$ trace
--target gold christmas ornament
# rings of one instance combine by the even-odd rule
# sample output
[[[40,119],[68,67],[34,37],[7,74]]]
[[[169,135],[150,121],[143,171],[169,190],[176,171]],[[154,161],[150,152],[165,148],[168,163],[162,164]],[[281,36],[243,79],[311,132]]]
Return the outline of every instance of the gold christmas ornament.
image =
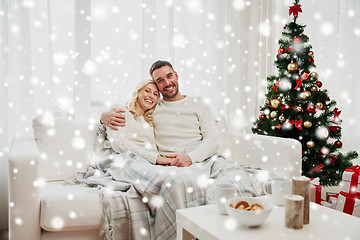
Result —
[[[276,111],[272,111],[270,114],[271,119],[272,118],[275,118],[277,116],[277,112]]]
[[[300,95],[300,97],[304,100],[312,95],[311,94],[309,91],[303,91]]]
[[[322,109],[323,108],[323,104],[320,102],[319,101],[316,105],[318,109]]]
[[[275,128],[280,129],[281,129],[281,124],[277,124],[275,127]]]
[[[304,125],[305,128],[311,128],[312,124],[310,121],[305,121],[303,125]]]
[[[274,108],[278,108],[280,106],[281,102],[279,99],[275,99],[271,100],[271,106]]]
[[[313,148],[315,145],[315,143],[311,140],[306,143],[306,144],[308,148]]]
[[[319,88],[315,85],[313,86],[312,86],[310,90],[313,91],[313,92],[318,91]]]
[[[314,56],[314,52],[313,51],[309,51],[308,54],[311,58],[312,57]]]
[[[297,71],[298,67],[296,63],[292,62],[288,64],[287,68],[289,72],[293,72]]]
[[[316,72],[312,72],[310,75],[311,78],[318,78],[318,74]]]
[[[283,122],[285,121],[285,118],[282,114],[279,118],[280,121]]]

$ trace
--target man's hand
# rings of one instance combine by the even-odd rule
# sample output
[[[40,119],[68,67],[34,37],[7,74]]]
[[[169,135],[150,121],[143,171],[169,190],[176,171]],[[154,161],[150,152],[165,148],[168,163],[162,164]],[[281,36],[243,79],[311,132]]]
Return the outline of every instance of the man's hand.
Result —
[[[107,112],[104,112],[101,116],[100,122],[113,129],[114,130],[118,130],[117,126],[118,127],[124,127],[125,125],[126,120],[124,114],[122,113],[126,112],[122,109],[120,108],[113,108],[113,109]]]
[[[191,159],[188,155],[176,154],[169,154],[171,155],[166,155],[167,158],[171,158],[173,160],[170,162],[170,166],[185,167],[187,167],[191,165],[192,164],[192,160]]]
[[[164,157],[163,157],[159,155],[157,158],[156,163],[156,164],[161,165],[169,165],[172,160],[172,159]]]

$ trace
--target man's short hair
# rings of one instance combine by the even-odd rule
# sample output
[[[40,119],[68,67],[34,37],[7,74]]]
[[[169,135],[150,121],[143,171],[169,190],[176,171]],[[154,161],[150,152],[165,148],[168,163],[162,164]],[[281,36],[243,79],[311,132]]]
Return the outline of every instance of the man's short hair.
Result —
[[[151,67],[149,72],[151,77],[152,75],[152,74],[155,70],[160,68],[164,66],[168,66],[173,70],[174,70],[170,62],[161,60],[157,60],[159,61],[154,62]]]

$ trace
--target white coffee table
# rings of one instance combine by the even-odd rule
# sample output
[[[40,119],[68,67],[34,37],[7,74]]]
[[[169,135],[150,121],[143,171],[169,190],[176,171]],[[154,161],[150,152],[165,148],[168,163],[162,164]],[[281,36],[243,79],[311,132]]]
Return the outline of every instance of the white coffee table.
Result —
[[[239,226],[235,226],[234,220],[227,215],[219,215],[215,205],[208,205],[197,207],[177,210],[176,214],[177,228],[177,240],[183,240],[183,228],[196,237],[201,240],[213,240],[217,239],[226,240],[238,239],[265,240],[275,240],[286,239],[297,240],[312,239],[317,240],[321,239],[332,240],[360,240],[360,218],[345,214],[341,212],[312,203],[310,204],[310,224],[304,225],[303,229],[299,230],[293,230],[285,227],[285,208],[282,206],[275,206],[267,220],[261,225],[256,227],[250,228]]]

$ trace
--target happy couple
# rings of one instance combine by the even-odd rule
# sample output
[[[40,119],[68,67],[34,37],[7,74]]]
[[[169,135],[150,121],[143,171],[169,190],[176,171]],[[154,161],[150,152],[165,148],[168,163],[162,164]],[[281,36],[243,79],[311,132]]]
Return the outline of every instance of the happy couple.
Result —
[[[261,194],[261,187],[258,181],[245,169],[230,162],[216,154],[218,146],[215,122],[209,107],[201,99],[179,94],[178,74],[168,61],[157,61],[150,67],[150,73],[152,80],[145,80],[140,82],[124,108],[114,108],[110,111],[103,113],[100,122],[106,125],[106,133],[99,131],[99,142],[106,143],[106,147],[98,149],[107,149],[109,143],[111,147],[111,164],[100,178],[87,179],[88,183],[93,181],[113,190],[117,188],[121,191],[102,191],[101,195],[104,203],[104,212],[110,213],[105,219],[102,228],[107,239],[126,239],[123,235],[124,230],[122,226],[131,226],[132,230],[130,239],[176,239],[176,209],[193,207],[211,203],[214,198],[214,184],[210,183],[219,181],[233,184],[236,188],[239,196],[257,196]],[[148,234],[146,238],[137,232],[139,228],[144,228]],[[164,98],[160,100],[160,92]],[[98,129],[104,129],[103,125]],[[129,225],[123,224],[128,221]],[[164,167],[158,165],[167,165]]]
[[[129,151],[140,156],[154,164],[158,164],[182,167],[187,167],[196,162],[200,162],[216,154],[218,146],[216,131],[215,121],[208,106],[204,103],[202,99],[183,95],[179,92],[178,74],[173,68],[170,62],[159,60],[152,64],[150,71],[151,80],[144,80],[139,83],[124,108],[115,108],[102,114],[100,122],[107,126],[107,135],[111,146],[116,152],[121,153]],[[161,100],[159,92],[163,95]]]

